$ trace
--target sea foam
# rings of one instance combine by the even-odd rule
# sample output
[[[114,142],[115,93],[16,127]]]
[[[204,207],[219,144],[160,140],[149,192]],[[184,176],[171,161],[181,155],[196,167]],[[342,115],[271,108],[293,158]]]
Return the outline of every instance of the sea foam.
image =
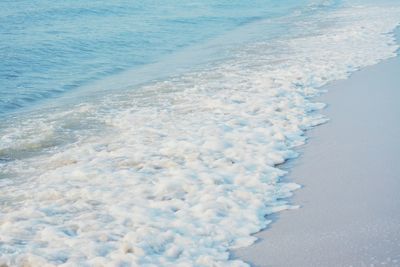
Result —
[[[310,98],[320,93],[317,88],[331,81],[348,77],[351,72],[394,56],[397,48],[392,32],[400,20],[400,8],[348,7],[337,10],[304,16],[293,24],[298,35],[265,42],[260,41],[232,51],[232,57],[201,71],[191,72],[178,77],[145,85],[138,91],[104,98],[102,103],[86,103],[67,110],[14,122],[10,126],[1,128],[0,161],[2,173],[0,177],[0,264],[12,266],[248,266],[244,262],[229,258],[229,250],[252,244],[255,240],[252,234],[266,227],[269,222],[267,214],[296,207],[285,201],[299,185],[280,181],[285,172],[276,166],[297,155],[294,148],[305,143],[304,131],[328,120],[318,112],[325,104],[312,102]]]

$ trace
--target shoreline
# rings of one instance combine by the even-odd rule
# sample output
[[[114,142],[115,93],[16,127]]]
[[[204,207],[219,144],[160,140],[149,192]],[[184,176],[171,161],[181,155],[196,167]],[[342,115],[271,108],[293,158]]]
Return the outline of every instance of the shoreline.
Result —
[[[396,55],[397,47],[392,31],[400,22],[400,7],[354,6],[333,8],[315,5],[272,26],[271,21],[256,25],[250,35],[261,41],[239,44],[235,50],[227,50],[230,56],[206,68],[147,84],[135,90],[117,90],[110,94],[97,94],[92,98],[55,107],[45,107],[39,112],[26,113],[0,122],[1,130],[0,165],[1,209],[0,266],[43,266],[47,265],[90,266],[96,265],[173,266],[249,266],[242,261],[230,258],[229,250],[250,245],[257,239],[253,235],[271,222],[264,215],[294,208],[287,200],[300,185],[281,179],[286,173],[279,169],[286,160],[297,157],[296,148],[305,143],[306,130],[327,121],[319,112],[326,105],[312,101],[323,85],[348,76],[361,68],[375,64]],[[269,27],[285,34],[269,39]]]
[[[255,235],[259,240],[251,246],[232,251],[232,258],[242,259],[253,266],[390,266],[400,266],[400,198],[398,198],[400,166],[396,162],[396,157],[400,148],[400,126],[398,125],[400,114],[398,110],[396,100],[400,99],[400,78],[397,73],[400,68],[400,60],[399,56],[385,60],[375,65],[364,68],[352,74],[348,79],[337,81],[323,87],[328,92],[316,98],[315,101],[327,103],[328,107],[321,112],[331,120],[307,132],[308,143],[297,150],[301,157],[284,164],[283,168],[290,173],[283,179],[298,183],[303,186],[289,201],[302,207],[298,210],[281,212],[268,218],[274,221],[268,227]],[[398,41],[400,30],[396,29],[396,36]]]

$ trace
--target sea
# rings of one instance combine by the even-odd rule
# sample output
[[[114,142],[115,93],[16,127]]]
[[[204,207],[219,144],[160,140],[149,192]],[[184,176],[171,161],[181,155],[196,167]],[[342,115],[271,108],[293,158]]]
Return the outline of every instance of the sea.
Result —
[[[318,112],[326,106],[312,99],[324,92],[323,86],[333,81],[348,78],[353,72],[397,55],[398,46],[392,33],[400,23],[400,1],[298,0],[211,1],[207,0],[90,1],[2,0],[0,4],[0,266],[248,266],[245,262],[230,257],[229,250],[253,244],[256,239],[252,235],[270,224],[268,215],[282,210],[298,208],[286,200],[301,186],[281,179],[286,173],[279,165],[298,156],[295,148],[306,143],[305,131],[329,120]]]

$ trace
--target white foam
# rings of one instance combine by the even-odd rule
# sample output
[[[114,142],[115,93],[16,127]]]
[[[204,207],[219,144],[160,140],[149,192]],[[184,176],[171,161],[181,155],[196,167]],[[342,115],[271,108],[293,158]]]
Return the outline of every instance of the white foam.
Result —
[[[229,259],[229,249],[250,245],[256,239],[250,235],[264,228],[269,222],[264,215],[294,207],[285,201],[299,185],[281,182],[280,177],[286,173],[275,166],[297,155],[293,148],[304,143],[303,131],[327,120],[315,111],[324,108],[323,104],[311,102],[309,98],[319,93],[317,88],[331,81],[348,77],[349,73],[395,55],[396,45],[391,32],[400,20],[400,9],[357,7],[311,16],[297,22],[299,35],[266,43],[259,42],[237,50],[233,58],[204,71],[186,74],[181,77],[148,85],[142,89],[143,95],[129,93],[105,101],[103,105],[86,104],[67,111],[50,113],[46,118],[38,117],[2,129],[0,155],[8,159],[1,166],[4,177],[0,182],[0,261],[12,266],[26,265],[37,266],[248,266],[241,261]],[[68,136],[69,142],[62,141]]]

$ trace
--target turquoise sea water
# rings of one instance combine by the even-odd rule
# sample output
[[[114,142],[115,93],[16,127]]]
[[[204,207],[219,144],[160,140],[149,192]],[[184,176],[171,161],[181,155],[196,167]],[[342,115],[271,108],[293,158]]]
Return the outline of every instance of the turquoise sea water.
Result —
[[[100,0],[92,1],[49,1],[45,0],[31,1],[6,1],[0,1],[0,114],[35,104],[43,99],[50,98],[72,90],[76,90],[97,80],[114,75],[128,69],[132,70],[150,63],[158,62],[165,56],[183,49],[206,41],[243,25],[259,20],[287,15],[298,9],[306,7],[312,1],[296,0],[277,1],[273,0],[239,1],[107,1]]]

